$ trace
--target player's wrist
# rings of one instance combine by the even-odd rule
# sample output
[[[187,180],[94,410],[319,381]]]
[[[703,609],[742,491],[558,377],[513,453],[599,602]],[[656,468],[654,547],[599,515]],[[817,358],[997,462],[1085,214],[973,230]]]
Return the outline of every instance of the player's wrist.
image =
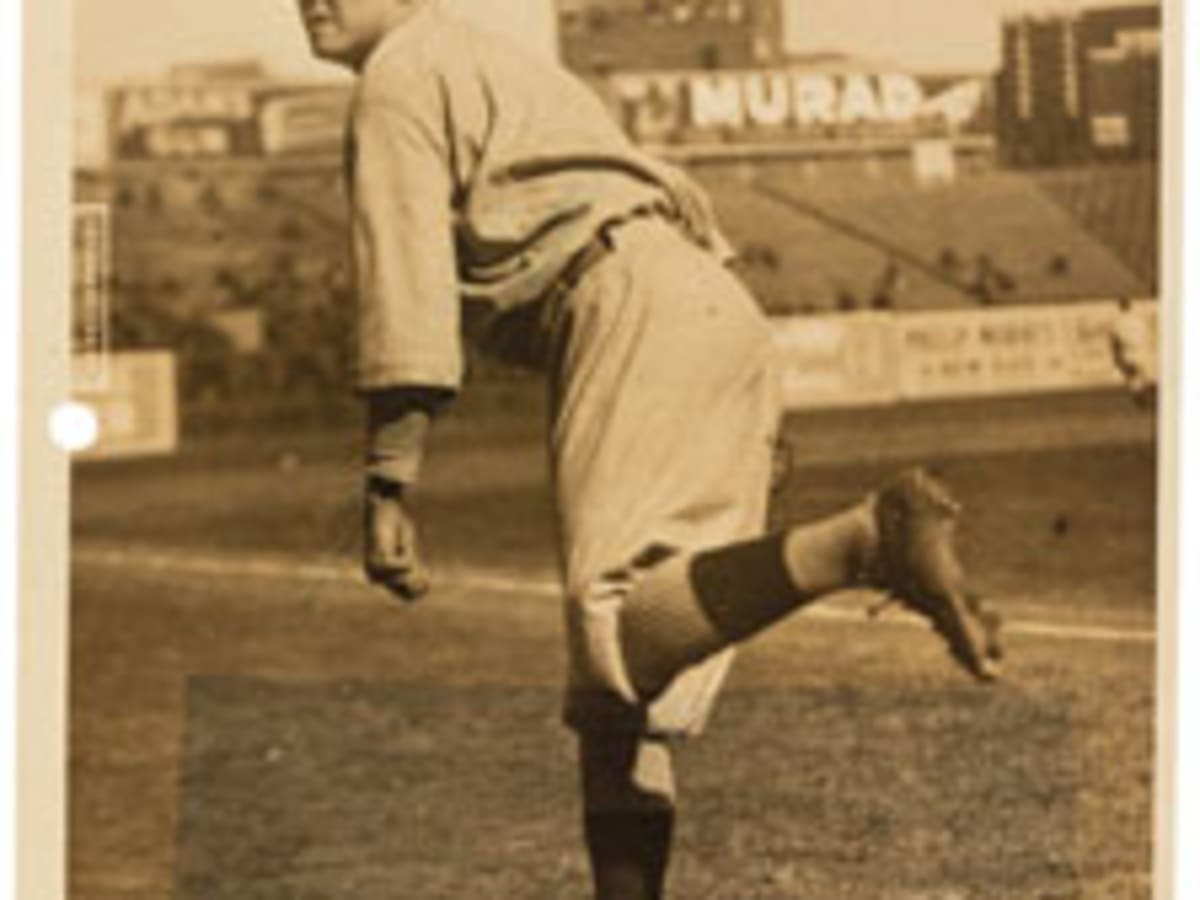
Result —
[[[367,477],[394,492],[396,485],[409,485],[418,480],[423,462],[426,445],[434,418],[446,400],[442,393],[420,388],[398,388],[373,392],[367,396],[367,428],[365,462]]]
[[[370,496],[385,500],[405,501],[411,492],[411,482],[398,480],[375,472],[368,471],[365,475],[364,482],[366,490]]]
[[[419,480],[423,459],[423,454],[418,447],[415,451],[398,454],[390,453],[368,452],[363,470],[364,478],[369,482],[375,481],[380,483],[405,486],[416,484]]]

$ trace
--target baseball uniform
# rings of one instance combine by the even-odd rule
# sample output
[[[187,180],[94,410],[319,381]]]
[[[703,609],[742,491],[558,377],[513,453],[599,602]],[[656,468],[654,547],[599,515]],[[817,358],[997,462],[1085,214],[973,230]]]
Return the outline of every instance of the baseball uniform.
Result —
[[[722,261],[726,247],[714,230],[706,248],[687,237],[673,216],[704,199],[686,177],[636,150],[613,123],[600,101],[574,77],[456,19],[432,0],[384,38],[364,65],[352,105],[347,157],[359,299],[358,384],[367,393],[411,386],[454,393],[462,378],[461,297],[488,304],[495,326],[488,332],[547,372],[551,399],[551,450],[570,663],[565,719],[582,734],[638,735],[643,743],[627,774],[646,792],[670,798],[670,762],[660,742],[701,728],[728,668],[731,651],[686,633],[696,616],[673,617],[673,602],[690,603],[687,561],[695,551],[762,533],[779,403],[766,319]],[[620,611],[636,592],[650,592],[664,601],[646,605],[662,622],[646,632],[695,644],[695,657],[649,692],[635,685],[620,627]]]

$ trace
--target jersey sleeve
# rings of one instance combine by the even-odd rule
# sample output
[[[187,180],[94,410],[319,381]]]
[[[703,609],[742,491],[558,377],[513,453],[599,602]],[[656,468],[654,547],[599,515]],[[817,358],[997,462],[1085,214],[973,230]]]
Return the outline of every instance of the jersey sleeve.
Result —
[[[358,290],[357,320],[358,324],[357,385],[362,392],[414,386],[455,391],[461,385],[464,353],[461,346],[459,285],[453,231],[453,180],[445,130],[433,96],[422,96],[423,85],[413,87],[412,103],[365,101],[353,114],[350,177],[353,248]]]

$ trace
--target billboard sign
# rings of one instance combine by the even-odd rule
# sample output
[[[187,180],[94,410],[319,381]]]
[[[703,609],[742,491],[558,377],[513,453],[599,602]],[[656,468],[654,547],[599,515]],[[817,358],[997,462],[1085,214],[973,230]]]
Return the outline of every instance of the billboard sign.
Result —
[[[265,92],[259,103],[259,118],[261,149],[266,156],[340,153],[343,144],[350,97],[349,91],[340,88]]]
[[[112,117],[116,156],[122,158],[178,159],[213,158],[253,155],[257,148],[257,119],[253,92],[245,86],[224,84],[167,83],[124,88],[114,92]]]
[[[898,321],[899,381],[905,396],[915,398],[1010,394],[1114,386],[1121,380],[1113,362],[1110,341],[1116,306],[1109,303],[1083,303],[1064,307],[1051,306],[989,311],[985,314],[941,313],[913,314]],[[1151,323],[1157,305],[1144,303],[1138,309]]]
[[[650,143],[777,138],[934,137],[991,133],[991,102],[989,82],[984,76],[924,77],[897,71],[796,68],[774,69],[619,73],[610,77],[605,93],[617,109],[618,116],[634,140]]]
[[[807,316],[774,319],[775,341],[783,366],[784,401],[789,409],[839,407],[952,398],[1111,388],[1119,385],[1123,379],[1114,361],[1112,343],[1118,312],[1114,301],[1099,301],[1060,305],[1029,306],[1000,309]],[[1143,300],[1133,304],[1147,336],[1147,372],[1157,373],[1157,301]]]
[[[117,352],[110,357],[108,381],[102,388],[85,384],[74,389],[75,398],[95,411],[99,426],[97,442],[77,455],[81,459],[111,459],[173,453],[177,448],[179,440],[175,357],[170,351]]]
[[[782,363],[782,386],[785,405],[789,408],[809,408],[851,406],[893,402],[898,398],[895,374],[897,363],[894,357],[891,317],[887,314],[863,313],[856,315],[778,318],[773,320],[775,345]]]
[[[128,160],[175,160],[230,159],[295,154],[335,154],[341,151],[349,89],[330,85],[283,85],[273,82],[239,83],[170,80],[149,84],[126,85],[113,90],[108,98],[114,159]]]

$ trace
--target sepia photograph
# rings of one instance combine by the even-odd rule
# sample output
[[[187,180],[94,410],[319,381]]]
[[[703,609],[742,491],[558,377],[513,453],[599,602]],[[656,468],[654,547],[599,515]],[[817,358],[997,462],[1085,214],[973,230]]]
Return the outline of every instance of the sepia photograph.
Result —
[[[27,70],[55,70],[61,98],[26,108],[70,150],[31,162],[52,188],[31,202],[62,240],[30,244],[61,259],[61,314],[35,332],[34,363],[60,369],[68,402],[55,408],[45,477],[63,490],[62,566],[27,542],[24,564],[63,588],[60,749],[36,764],[61,771],[63,896],[91,900],[1166,900],[1172,698],[1164,693],[1176,596],[1163,574],[1172,542],[1163,436],[1173,424],[1174,235],[1168,184],[1179,149],[1171,99],[1173,2],[1099,0],[66,0],[71,10]]]

